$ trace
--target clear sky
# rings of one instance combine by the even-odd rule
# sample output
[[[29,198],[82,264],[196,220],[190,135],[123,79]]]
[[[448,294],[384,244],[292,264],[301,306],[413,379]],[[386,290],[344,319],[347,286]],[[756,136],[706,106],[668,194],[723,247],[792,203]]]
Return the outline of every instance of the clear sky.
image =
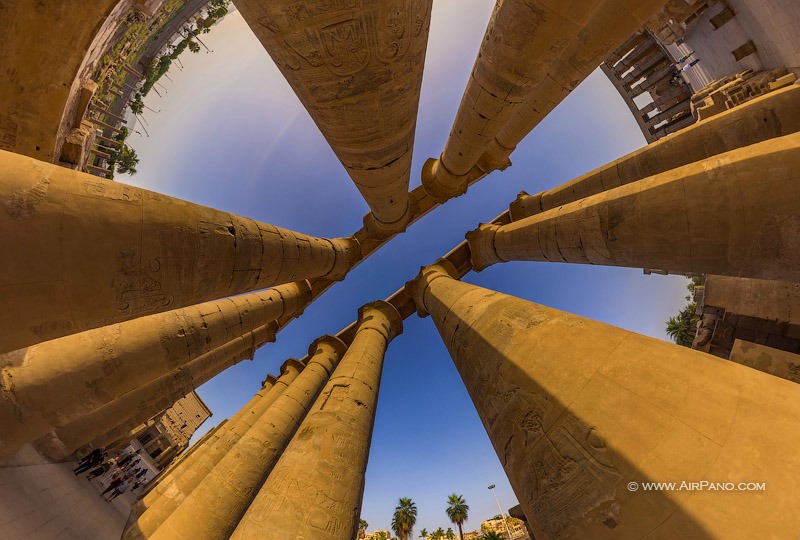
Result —
[[[358,230],[367,207],[337,159],[265,51],[236,12],[231,14],[202,39],[215,52],[181,55],[185,71],[172,67],[165,97],[148,96],[147,105],[162,112],[145,114],[151,138],[129,138],[141,159],[138,175],[121,181],[302,232],[327,237],[346,236]],[[522,143],[512,157],[514,165],[479,182],[464,196],[446,203],[369,258],[280,333],[276,342],[259,349],[253,362],[240,363],[198,390],[215,415],[200,428],[198,436],[234,413],[257,391],[266,373],[275,373],[287,357],[303,357],[311,341],[326,333],[335,334],[355,319],[358,307],[371,300],[386,298],[427,265],[462,241],[465,233],[502,212],[522,189],[532,194],[562,183],[642,146],[645,142],[625,104],[599,70],[588,79]],[[386,359],[368,470],[362,515],[372,529],[388,528],[398,497],[412,497],[419,510],[416,530],[450,526],[444,512],[448,493],[462,493],[472,510],[465,531],[478,528],[481,521],[498,513],[488,485],[494,483],[504,511],[517,503],[487,436],[431,319],[407,319],[404,333],[391,343]],[[643,275],[642,270],[545,263],[505,263],[466,277],[465,281],[665,340],[665,321],[686,304],[686,278]],[[417,187],[424,160],[441,154],[494,3],[489,0],[436,0],[433,11],[410,184]]]

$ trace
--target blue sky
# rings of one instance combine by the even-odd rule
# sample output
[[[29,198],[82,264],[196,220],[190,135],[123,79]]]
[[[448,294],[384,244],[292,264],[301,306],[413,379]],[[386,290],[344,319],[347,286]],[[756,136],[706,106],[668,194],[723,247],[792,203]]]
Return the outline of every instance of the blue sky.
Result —
[[[353,234],[368,209],[353,184],[302,106],[238,13],[232,13],[203,38],[214,53],[183,54],[184,72],[172,67],[165,97],[148,96],[147,105],[162,112],[146,114],[150,138],[130,137],[141,159],[138,175],[121,181],[314,235],[333,237]],[[279,334],[277,342],[259,349],[253,362],[240,363],[198,390],[215,415],[201,427],[198,436],[234,413],[255,393],[266,373],[275,373],[286,358],[304,356],[310,342],[326,333],[334,334],[355,319],[359,305],[388,296],[416,274],[420,266],[431,263],[462,240],[465,233],[502,212],[521,189],[533,193],[560,184],[644,145],[644,140],[622,100],[599,71],[592,75],[521,144],[512,157],[514,165],[504,172],[496,172],[471,188],[469,193],[437,209],[364,262]],[[478,528],[481,521],[498,513],[488,485],[494,483],[504,510],[517,503],[474,408],[431,320],[411,317],[387,354],[368,470],[362,515],[372,529],[388,527],[398,497],[412,497],[419,509],[417,530],[449,526],[444,510],[448,493],[463,494],[472,510],[465,531]],[[686,304],[686,278],[643,275],[642,270],[542,263],[505,263],[466,277],[466,281],[665,340],[664,322]],[[422,163],[442,151],[494,3],[484,0],[435,0],[417,130],[410,187],[418,186]]]

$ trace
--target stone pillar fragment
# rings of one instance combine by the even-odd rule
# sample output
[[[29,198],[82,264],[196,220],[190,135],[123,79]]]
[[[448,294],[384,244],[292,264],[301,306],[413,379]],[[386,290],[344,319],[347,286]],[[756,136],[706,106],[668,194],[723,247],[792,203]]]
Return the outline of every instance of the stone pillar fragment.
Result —
[[[474,269],[479,270],[497,262],[517,260],[566,262],[656,269],[685,274],[713,274],[800,282],[800,245],[797,240],[800,229],[800,132],[739,149],[594,195],[503,226],[485,225],[467,235]]]
[[[452,279],[454,269],[445,262],[426,268],[405,289],[422,314],[430,314],[458,370],[537,539],[642,539],[646,538],[739,539],[760,538],[765,530],[776,537],[791,537],[798,528],[793,496],[800,487],[800,462],[795,455],[800,438],[800,386],[715,357]],[[643,482],[676,482],[675,490],[641,490]],[[706,487],[680,488],[681,482]]]
[[[306,369],[306,365],[295,359],[288,359],[281,368],[281,376],[270,390],[262,390],[231,418],[225,429],[220,432],[215,440],[211,441],[191,459],[188,459],[142,499],[134,510],[140,516],[124,531],[123,540],[150,538],[183,501],[202,483],[210,472],[228,455],[239,456],[231,453],[236,444],[250,429],[277,401]]]
[[[483,154],[487,146],[501,130],[531,88],[541,82],[566,45],[576,38],[605,0],[582,0],[567,3],[557,0],[502,0],[497,3],[489,23],[451,131],[442,154],[438,160],[428,163],[423,173],[422,183],[427,193],[440,200],[463,194],[468,186],[468,175]]]
[[[314,342],[309,350],[309,360],[304,370],[267,411],[253,421],[252,425],[185,499],[171,501],[179,504],[155,532],[145,537],[155,540],[208,540],[212,539],[227,540],[256,493],[290,441],[347,349],[344,343],[331,335]],[[199,511],[204,513],[204,520],[196,520]]]
[[[430,20],[432,0],[366,0],[359,2],[318,2],[286,0],[235,0],[237,8],[292,87],[353,180],[372,211],[366,223],[368,229],[380,236],[403,231],[414,215],[408,192],[415,127]]]
[[[140,318],[48,341],[28,348],[20,364],[3,368],[0,383],[0,422],[4,427],[0,440],[0,455],[14,453],[18,447],[99,408],[141,385],[150,383],[211,350],[281,318],[301,312],[310,299],[311,290],[308,282],[297,282],[267,290]]]
[[[481,168],[487,172],[497,168],[505,168],[509,163],[509,156],[523,138],[593,71],[621,44],[635,32],[642,28],[650,18],[662,8],[667,0],[606,0],[579,36],[568,44],[541,82],[531,88],[523,101],[490,144],[480,162]]]
[[[402,317],[390,303],[381,301],[368,304],[361,308],[355,336],[346,354],[289,445],[280,458],[231,537],[232,540],[299,537],[319,540],[356,538],[364,487],[364,476],[367,465],[385,351],[390,341],[402,332]],[[308,493],[317,494],[309,500]]]
[[[18,349],[32,344],[97,327],[298,280],[317,277],[341,279],[359,256],[358,242],[350,238],[330,239],[316,238],[116,182],[114,182],[0,150],[0,253],[14,253],[13,257],[0,257],[0,298],[4,307],[0,315],[0,353]]]
[[[114,429],[118,425],[131,423],[135,426],[158,414],[176,401],[223,371],[245,359],[252,359],[254,351],[275,338],[275,330],[273,324],[259,328],[210,351],[163,376],[128,392],[107,404],[57,429],[48,438],[36,446],[51,459],[62,459],[77,449]]]
[[[800,87],[792,86],[755,99],[659,140],[562,185],[532,196],[523,193],[510,207],[512,219],[517,220],[626,184],[716,155],[770,139],[800,131]]]

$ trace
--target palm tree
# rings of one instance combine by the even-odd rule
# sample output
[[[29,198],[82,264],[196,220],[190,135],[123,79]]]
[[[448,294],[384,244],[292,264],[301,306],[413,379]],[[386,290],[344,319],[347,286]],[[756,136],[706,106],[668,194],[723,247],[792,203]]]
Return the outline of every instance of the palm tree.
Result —
[[[428,536],[429,536],[427,530],[428,529],[423,528],[420,532],[420,533],[419,537],[425,539],[423,540],[427,540]]]
[[[462,527],[463,523],[467,521],[468,517],[469,507],[462,496],[454,493],[449,496],[447,501],[448,505],[446,512],[448,517],[452,523],[458,526],[459,530],[460,540],[464,540]]]
[[[412,530],[416,522],[417,510],[415,503],[409,498],[400,498],[392,519],[391,527],[400,540],[411,540]]]
[[[441,540],[444,538],[445,534],[444,530],[440,527],[433,533],[432,537],[436,540]]]
[[[695,312],[697,305],[693,303],[688,305],[680,311],[677,317],[671,317],[666,324],[666,333],[671,338],[679,345],[691,347],[697,331],[697,323],[699,319]]]
[[[495,531],[490,531],[481,536],[482,540],[503,540],[503,538],[500,534]]]
[[[389,540],[389,539],[385,531],[379,531],[375,533],[375,540]]]
[[[135,151],[126,144],[124,144],[116,157],[116,171],[119,173],[127,173],[132,176],[137,172],[136,168],[139,162],[139,159]]]
[[[453,540],[455,539],[455,535],[452,528],[448,528],[445,534],[445,536],[446,540]]]
[[[358,530],[358,538],[361,539],[365,537],[367,528],[368,528],[368,523],[364,519],[360,519],[359,521]]]

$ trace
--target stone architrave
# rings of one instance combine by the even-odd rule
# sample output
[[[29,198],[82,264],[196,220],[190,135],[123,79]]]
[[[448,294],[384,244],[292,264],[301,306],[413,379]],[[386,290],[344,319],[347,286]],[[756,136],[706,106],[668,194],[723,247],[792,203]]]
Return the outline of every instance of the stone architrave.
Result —
[[[442,154],[438,160],[429,161],[423,172],[422,183],[427,193],[440,201],[463,194],[467,189],[470,171],[475,167],[489,144],[501,130],[531,88],[540,83],[563,51],[582,31],[605,0],[582,0],[566,3],[560,0],[502,0],[497,2],[488,26],[451,131]]]
[[[356,538],[364,487],[364,477],[368,459],[384,357],[389,342],[402,332],[402,317],[390,303],[381,301],[367,304],[361,308],[355,337],[343,359],[255,498],[233,534],[231,540],[298,537],[319,540],[333,540]],[[316,495],[309,500],[310,492]]]
[[[796,450],[800,442],[800,388],[797,384],[709,355],[452,279],[456,269],[446,261],[427,267],[405,288],[422,315],[430,314],[462,378],[536,538],[625,539],[664,538],[747,539],[764,537],[764,530],[776,538],[791,538],[796,532],[795,495],[800,488],[800,464]],[[676,482],[673,490],[644,489],[643,482]],[[765,490],[751,483],[763,483]]]
[[[164,506],[175,503],[174,510],[154,533],[144,535],[147,539],[227,540],[256,493],[290,441],[348,348],[341,340],[332,336],[326,336],[314,342],[309,350],[309,359],[304,370],[267,411],[253,421],[250,427],[185,499],[174,499],[164,502]],[[196,520],[199,511],[204,513],[204,520]]]
[[[360,255],[359,243],[351,238],[328,239],[309,236],[159,194],[0,150],[0,253],[14,253],[13,257],[0,257],[0,299],[4,308],[0,314],[0,353],[97,327],[303,279],[322,277],[340,280]]]
[[[252,359],[255,351],[266,343],[275,340],[275,325],[268,325],[256,329],[206,353],[163,376],[128,392],[107,404],[55,430],[46,442],[38,443],[37,447],[51,459],[63,459],[79,448],[114,429],[116,425],[133,423],[132,427],[156,415],[165,409],[165,402],[171,404],[233,365],[245,359]]]
[[[136,504],[134,510],[138,517],[126,529],[122,537],[124,540],[150,538],[160,526],[206,477],[222,459],[230,453],[234,446],[250,428],[284,393],[305,369],[306,364],[296,359],[289,359],[281,367],[281,375],[270,389],[266,386],[269,380],[264,382],[264,387],[243,408],[238,411],[218,434],[216,438],[210,441],[197,453],[174,470]]]
[[[517,260],[565,262],[658,269],[672,273],[724,275],[799,282],[800,275],[800,132],[745,147],[625,185],[501,226],[489,224],[467,234],[474,269],[479,270],[498,262]]]
[[[665,4],[667,0],[606,0],[577,38],[565,45],[557,62],[553,63],[542,81],[530,88],[523,101],[516,109],[491,143],[479,162],[480,168],[486,172],[507,167],[510,163],[509,157],[516,147],[527,135],[622,43],[646,24]]]
[[[432,0],[360,0],[344,2],[323,2],[287,0],[235,0],[238,10],[277,65],[349,174],[372,211],[366,220],[367,229],[379,236],[404,231],[415,211],[408,193],[416,119],[429,29]]]
[[[28,348],[19,365],[4,367],[0,380],[0,425],[4,426],[0,439],[0,456],[13,454],[20,446],[99,408],[142,385],[153,381],[222,345],[285,316],[301,313],[310,299],[311,289],[308,282],[296,282],[267,290],[140,318],[51,340]]]

